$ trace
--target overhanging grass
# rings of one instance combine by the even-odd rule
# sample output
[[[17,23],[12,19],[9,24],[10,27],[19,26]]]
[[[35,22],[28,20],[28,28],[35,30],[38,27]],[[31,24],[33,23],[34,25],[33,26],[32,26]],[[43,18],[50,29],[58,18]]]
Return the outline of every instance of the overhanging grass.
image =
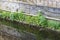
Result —
[[[48,21],[48,27],[52,29],[59,29],[60,27],[60,22],[59,21],[49,20]]]
[[[28,15],[24,14],[21,10],[18,14],[18,12],[14,12],[4,11],[0,10],[0,18],[9,19],[13,21],[16,20],[14,21],[19,21],[24,22],[28,24],[31,24],[39,26],[46,27],[53,29],[60,29],[60,22],[52,20],[48,20],[43,16],[41,12],[38,12],[36,16]]]

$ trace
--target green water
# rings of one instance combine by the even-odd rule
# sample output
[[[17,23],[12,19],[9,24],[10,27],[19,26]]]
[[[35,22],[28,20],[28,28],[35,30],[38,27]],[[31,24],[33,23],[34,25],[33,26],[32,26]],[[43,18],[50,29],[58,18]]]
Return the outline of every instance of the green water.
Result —
[[[27,26],[23,24],[22,26],[22,24],[18,24],[14,22],[2,20],[0,20],[0,24],[4,24],[8,26],[10,26],[17,29],[17,31],[21,30],[23,32],[24,31],[29,32],[35,34],[37,40],[60,40],[60,34],[58,34],[55,32],[47,30],[44,29],[44,30],[39,31],[37,27],[35,30],[32,26],[32,28],[27,25]]]

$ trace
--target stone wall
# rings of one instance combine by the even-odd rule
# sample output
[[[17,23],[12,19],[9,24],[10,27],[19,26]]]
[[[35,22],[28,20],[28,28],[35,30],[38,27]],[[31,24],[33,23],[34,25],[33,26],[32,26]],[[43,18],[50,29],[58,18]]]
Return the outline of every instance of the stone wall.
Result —
[[[60,40],[60,32],[58,30],[50,29],[50,28],[45,28],[40,26],[34,26],[34,25],[26,24],[26,23],[20,23],[20,22],[12,21],[12,22],[8,20],[0,19],[0,34],[1,34],[2,38],[5,38],[5,40],[15,40],[16,39],[16,40]],[[18,30],[20,30],[19,32],[15,30],[18,28]],[[9,26],[6,26],[6,25],[9,25]],[[9,27],[12,26],[12,27]],[[14,27],[14,28],[11,28]],[[12,35],[12,34],[14,34]],[[17,35],[17,34],[19,34]],[[3,24],[3,25],[2,25]],[[5,24],[5,25],[4,24]],[[14,25],[14,26],[13,26]],[[22,28],[21,27],[22,27]],[[15,28],[16,28],[16,29]],[[22,30],[22,31],[21,31]],[[7,38],[7,39],[6,39]],[[19,38],[20,38],[20,39]]]
[[[27,13],[32,13],[33,14],[40,10],[44,11],[48,10],[47,11],[53,12],[57,13],[55,12],[60,13],[60,8],[56,8],[44,6],[34,5],[30,5],[26,3],[22,2],[14,2],[2,1],[4,2],[0,2],[0,9],[4,10],[8,10],[13,11],[13,12],[17,10],[21,10]]]
[[[0,0],[1,1],[11,1],[15,2],[18,1],[16,2],[22,1],[27,3],[30,4],[38,5],[51,7],[56,7],[60,8],[60,0]]]
[[[44,6],[36,5],[32,5],[27,3],[21,2],[11,2],[5,1],[1,2],[0,0],[0,9],[10,11],[15,12],[16,11],[20,12],[18,11],[23,11],[23,12],[36,15],[39,10],[41,10],[45,15],[49,15],[51,18],[51,16],[57,18],[55,17],[60,18],[60,8],[55,7],[57,8]]]
[[[6,2],[2,1],[4,2],[0,2],[0,9],[4,10],[13,11],[13,12],[17,10],[18,8],[19,10],[19,4],[18,3]]]
[[[35,35],[34,35],[31,33],[19,31],[19,33],[16,29],[9,26],[3,25],[0,23],[0,40],[36,40]]]
[[[8,10],[12,11],[21,10],[27,13],[30,13],[31,11],[32,14],[37,12],[39,10],[43,10],[41,11],[45,10],[44,11],[46,10],[52,12],[56,12],[60,13],[60,8],[56,8],[44,6],[35,5],[31,5],[23,2],[11,2],[5,1],[1,1],[0,4],[0,9],[4,10]],[[33,11],[34,11],[34,12],[33,13]]]

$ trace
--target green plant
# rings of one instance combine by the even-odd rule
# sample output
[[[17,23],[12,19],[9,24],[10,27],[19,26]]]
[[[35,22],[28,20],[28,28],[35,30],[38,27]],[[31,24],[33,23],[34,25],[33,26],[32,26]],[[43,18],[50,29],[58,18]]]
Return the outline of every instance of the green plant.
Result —
[[[19,16],[17,12],[14,12],[13,14],[14,20],[19,20]]]
[[[9,16],[9,13],[8,13],[4,11],[1,13],[3,19],[4,18],[5,18]]]
[[[11,12],[10,15],[9,19],[13,21],[14,19],[14,13]]]
[[[0,18],[4,18],[5,20],[5,18],[9,19],[13,21],[15,20],[16,21],[17,20],[28,23],[28,24],[32,24],[41,26],[46,27],[48,26],[50,28],[59,29],[60,27],[60,22],[59,22],[52,20],[47,20],[42,14],[42,12],[38,12],[37,16],[33,16],[24,14],[23,11],[17,12],[11,12],[7,11],[4,11],[0,12]]]
[[[25,15],[25,20],[27,23],[31,23],[32,22],[31,18],[32,16]]]
[[[18,17],[20,21],[24,21],[25,19],[25,14],[24,16],[23,12],[19,13],[18,12]]]
[[[40,20],[39,24],[44,27],[48,26],[47,25],[47,20],[44,16],[40,16]]]
[[[38,25],[39,25],[39,20],[37,16],[32,16],[31,19],[33,24]]]
[[[55,28],[53,29],[58,29],[60,26],[60,22],[52,20],[48,20],[48,27]]]
[[[38,24],[44,27],[48,26],[47,25],[47,19],[43,16],[41,11],[39,11],[37,17],[39,21]]]
[[[3,18],[9,18],[10,13],[8,12],[2,11],[4,12],[0,13],[0,17]]]
[[[0,14],[1,13],[4,11],[0,10]]]

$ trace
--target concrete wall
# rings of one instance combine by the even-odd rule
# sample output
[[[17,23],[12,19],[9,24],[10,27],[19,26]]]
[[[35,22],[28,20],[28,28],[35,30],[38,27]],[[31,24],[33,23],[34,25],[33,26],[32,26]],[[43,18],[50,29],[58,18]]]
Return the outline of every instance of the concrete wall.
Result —
[[[1,2],[0,0],[0,9],[10,11],[14,12],[18,10],[19,13],[19,11],[23,11],[23,12],[36,15],[39,10],[42,10],[40,11],[44,12],[45,15],[47,15],[57,18],[55,17],[60,18],[60,8],[50,7],[37,5],[32,5],[27,3],[21,2],[7,2],[5,1]]]

